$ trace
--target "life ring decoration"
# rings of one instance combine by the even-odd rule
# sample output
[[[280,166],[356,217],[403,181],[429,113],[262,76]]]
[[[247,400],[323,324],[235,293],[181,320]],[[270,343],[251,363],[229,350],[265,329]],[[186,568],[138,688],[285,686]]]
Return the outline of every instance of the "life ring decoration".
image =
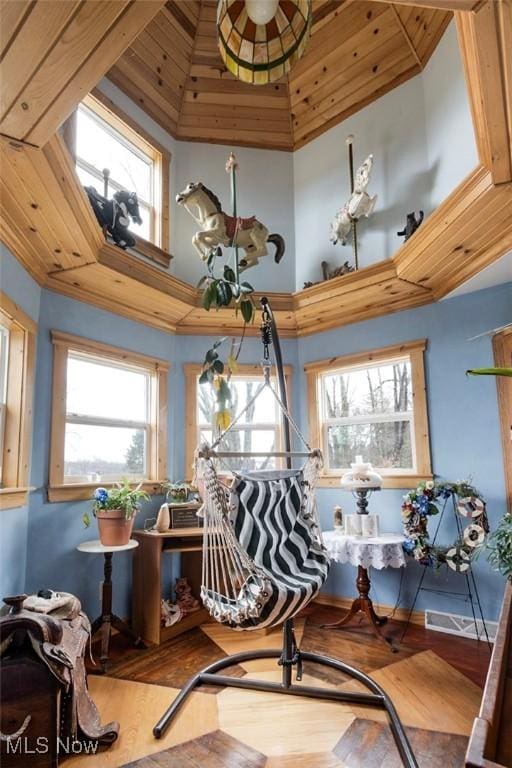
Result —
[[[457,573],[465,573],[471,566],[471,561],[479,549],[484,545],[489,529],[485,502],[475,488],[467,482],[459,483],[430,481],[421,482],[404,496],[401,509],[405,541],[403,545],[404,551],[422,565],[437,568],[444,564]],[[429,538],[428,527],[429,518],[440,513],[440,505],[445,505],[449,498],[453,498],[456,512],[467,522],[458,540],[448,547],[432,545]]]

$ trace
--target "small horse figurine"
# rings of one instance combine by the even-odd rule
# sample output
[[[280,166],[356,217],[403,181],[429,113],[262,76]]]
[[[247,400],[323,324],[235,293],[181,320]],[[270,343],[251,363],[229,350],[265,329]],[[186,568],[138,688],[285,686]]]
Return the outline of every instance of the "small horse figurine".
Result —
[[[230,216],[222,211],[221,203],[215,194],[201,183],[190,182],[183,191],[176,196],[176,202],[184,207],[202,229],[192,237],[192,242],[201,259],[205,262],[214,250],[221,245],[228,246],[238,246],[244,249],[245,257],[240,260],[240,268],[244,270],[258,263],[259,259],[268,254],[266,243],[271,241],[276,247],[275,262],[279,263],[284,255],[285,243],[283,237],[278,234],[269,234],[268,229],[254,217],[244,218]],[[197,215],[191,210],[191,206],[195,206],[197,210]]]
[[[331,222],[330,233],[330,240],[334,245],[340,240],[342,245],[346,245],[348,237],[351,231],[353,222],[357,222],[362,216],[369,217],[373,212],[377,199],[377,195],[370,197],[366,191],[370,178],[373,162],[373,155],[370,154],[356,172],[354,187],[354,191],[349,199],[342,209],[336,213],[334,220]]]
[[[85,186],[85,190],[97,219],[104,232],[108,232],[116,244],[123,249],[135,246],[136,240],[128,230],[130,219],[136,224],[141,225],[142,221],[139,211],[138,199],[136,193],[122,190],[115,193],[111,201],[99,194],[93,186]]]
[[[404,236],[404,242],[406,242],[412,235],[418,229],[422,222],[424,217],[424,212],[420,210],[418,219],[416,219],[415,212],[408,213],[406,216],[406,224],[403,230],[397,232],[397,236]]]

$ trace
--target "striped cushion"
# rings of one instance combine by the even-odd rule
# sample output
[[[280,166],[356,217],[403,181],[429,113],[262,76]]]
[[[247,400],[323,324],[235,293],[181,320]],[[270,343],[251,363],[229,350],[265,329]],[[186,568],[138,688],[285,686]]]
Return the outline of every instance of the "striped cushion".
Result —
[[[329,558],[317,535],[313,519],[305,512],[308,487],[304,482],[302,470],[290,470],[281,472],[271,471],[266,474],[261,472],[240,475],[236,475],[230,490],[230,515],[236,538],[255,564],[265,572],[272,586],[271,595],[256,618],[248,618],[240,623],[232,626],[237,629],[256,629],[273,626],[295,615],[318,593],[328,574]]]

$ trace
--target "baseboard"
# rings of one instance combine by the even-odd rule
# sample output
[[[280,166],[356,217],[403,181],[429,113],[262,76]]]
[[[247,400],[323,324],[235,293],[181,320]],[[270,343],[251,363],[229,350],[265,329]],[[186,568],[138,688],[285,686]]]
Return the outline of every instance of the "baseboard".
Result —
[[[393,618],[399,621],[407,621],[407,618],[413,624],[425,627],[425,615],[423,611],[413,611],[409,618],[409,609],[405,608],[397,608],[395,611],[394,606],[374,602],[374,606],[377,613],[385,616],[390,615],[393,611]],[[342,597],[330,594],[322,593],[316,597],[313,602],[319,605],[327,606],[349,611],[354,598]]]

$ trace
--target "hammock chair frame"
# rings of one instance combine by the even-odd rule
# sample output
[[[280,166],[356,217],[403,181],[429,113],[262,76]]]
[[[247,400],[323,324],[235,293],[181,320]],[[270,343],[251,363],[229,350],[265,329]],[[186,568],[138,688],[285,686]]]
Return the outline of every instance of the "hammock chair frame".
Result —
[[[401,721],[391,700],[384,690],[369,676],[357,669],[335,659],[314,653],[301,651],[296,642],[293,617],[284,621],[282,636],[282,649],[265,649],[233,654],[209,665],[192,677],[167,709],[153,729],[154,738],[160,739],[192,691],[202,684],[291,695],[377,707],[385,709],[389,718],[390,727],[403,763],[407,768],[419,768]],[[334,669],[362,683],[370,692],[351,692],[304,685],[297,685],[292,682],[292,671],[296,666],[296,681],[300,682],[302,678],[302,667],[304,661]],[[246,678],[239,678],[218,674],[229,667],[249,661],[275,657],[282,668],[282,678],[280,683]],[[264,313],[270,324],[281,401],[287,414],[287,399],[281,349],[274,317],[267,297],[261,297],[261,303]],[[283,423],[284,451],[273,454],[285,457],[287,468],[291,468],[291,456],[309,456],[305,452],[292,451],[290,427],[287,415]],[[238,457],[244,454],[228,452],[215,452],[219,456]]]

